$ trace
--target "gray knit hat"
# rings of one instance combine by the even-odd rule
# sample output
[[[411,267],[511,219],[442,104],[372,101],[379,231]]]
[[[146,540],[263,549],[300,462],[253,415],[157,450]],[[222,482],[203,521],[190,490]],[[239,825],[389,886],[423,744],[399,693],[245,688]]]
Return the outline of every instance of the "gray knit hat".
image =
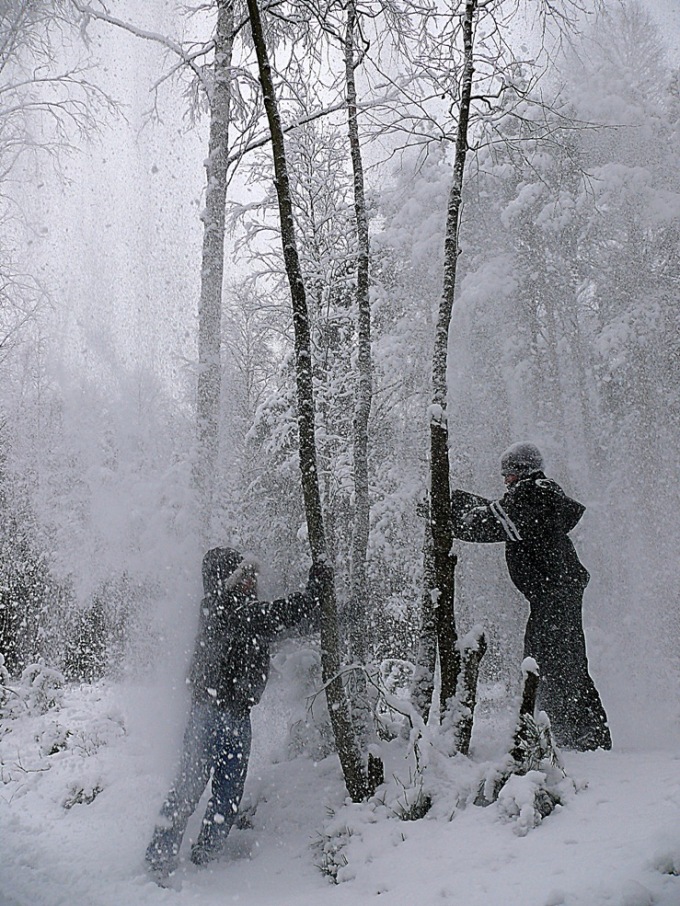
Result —
[[[541,453],[535,445],[525,442],[512,444],[501,456],[501,474],[506,475],[513,474],[522,477],[543,469],[543,458]]]

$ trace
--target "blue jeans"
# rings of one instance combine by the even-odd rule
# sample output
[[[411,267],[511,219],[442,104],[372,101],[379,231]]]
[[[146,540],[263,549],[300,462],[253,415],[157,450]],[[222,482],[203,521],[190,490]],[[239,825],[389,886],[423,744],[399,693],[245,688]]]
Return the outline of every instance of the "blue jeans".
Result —
[[[152,869],[169,872],[176,867],[181,843],[189,818],[195,809],[212,775],[211,793],[198,840],[192,849],[192,860],[200,864],[217,856],[224,845],[237,813],[245,782],[251,743],[251,726],[249,713],[237,714],[216,707],[210,703],[193,702],[184,736],[183,752],[176,780],[161,809],[161,816],[146,852],[146,860]]]

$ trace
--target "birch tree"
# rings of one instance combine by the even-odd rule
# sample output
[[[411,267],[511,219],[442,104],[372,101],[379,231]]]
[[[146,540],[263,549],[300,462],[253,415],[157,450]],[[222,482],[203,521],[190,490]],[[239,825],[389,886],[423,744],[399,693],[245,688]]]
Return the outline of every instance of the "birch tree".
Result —
[[[369,457],[369,424],[372,402],[373,383],[371,341],[370,272],[370,247],[363,160],[359,130],[355,71],[360,62],[361,53],[357,54],[358,25],[356,0],[348,0],[344,56],[347,103],[348,133],[352,164],[357,243],[356,290],[357,359],[356,401],[353,428],[354,508],[351,560],[351,579],[349,609],[352,657],[363,666],[369,659],[368,629],[369,587],[367,569],[367,557],[370,527]],[[356,674],[355,710],[364,749],[370,737],[372,721],[365,674],[360,670]],[[384,769],[381,761],[368,751],[367,758],[367,777],[371,794],[384,779]]]
[[[433,631],[436,635],[441,675],[441,705],[444,710],[455,694],[460,666],[454,611],[454,597],[455,557],[452,553],[452,542],[449,465],[449,436],[446,422],[448,346],[450,325],[455,293],[461,206],[465,162],[468,149],[468,130],[472,92],[474,31],[478,0],[466,0],[462,23],[463,60],[460,81],[460,98],[454,156],[453,175],[448,204],[444,253],[444,286],[437,319],[432,362],[432,397],[430,411],[430,483],[428,522],[424,559],[423,627],[418,668],[415,678],[415,698],[423,712],[428,709],[433,685]]]
[[[344,43],[344,58],[347,104],[348,133],[352,165],[357,244],[356,274],[357,385],[353,432],[353,450],[355,503],[351,563],[350,611],[352,655],[361,663],[366,663],[368,638],[366,613],[368,605],[368,587],[366,561],[370,526],[370,506],[368,465],[369,423],[372,401],[371,319],[369,285],[370,248],[368,219],[366,207],[364,171],[359,131],[355,71],[361,60],[355,44],[358,30],[356,0],[349,0]]]
[[[77,0],[71,0],[86,21],[94,19],[124,30],[143,40],[150,41],[164,47],[174,57],[174,63],[156,86],[178,70],[185,70],[193,80],[191,91],[200,109],[202,101],[207,105],[209,120],[208,154],[205,160],[206,178],[205,205],[201,215],[203,230],[198,307],[198,350],[196,392],[196,434],[197,448],[194,465],[194,481],[197,491],[201,534],[204,545],[210,544],[219,446],[221,398],[221,331],[225,244],[225,210],[230,164],[235,163],[229,154],[238,144],[238,136],[230,137],[230,128],[234,126],[234,81],[233,60],[236,35],[242,23],[235,23],[235,0],[213,0],[210,8],[215,14],[214,34],[210,40],[185,46],[171,37],[155,33]],[[240,128],[248,132],[252,125],[247,106],[241,105]]]
[[[248,0],[251,30],[256,53],[265,109],[269,126],[279,208],[281,236],[285,266],[290,288],[294,327],[300,468],[308,531],[313,563],[324,566],[327,577],[321,602],[322,617],[321,636],[323,677],[336,744],[348,791],[355,801],[361,801],[367,795],[367,781],[356,742],[349,707],[340,672],[340,650],[334,582],[327,551],[316,458],[314,406],[310,334],[305,285],[298,255],[284,137],[260,11],[256,0]]]
[[[201,261],[201,277],[198,318],[197,433],[198,448],[195,475],[198,491],[204,543],[210,543],[214,491],[219,442],[221,368],[221,330],[225,240],[225,209],[227,190],[231,104],[232,61],[234,44],[234,0],[216,0],[217,12],[211,79],[207,89],[210,117],[208,155],[206,162],[206,189],[205,206],[202,218],[204,227]]]

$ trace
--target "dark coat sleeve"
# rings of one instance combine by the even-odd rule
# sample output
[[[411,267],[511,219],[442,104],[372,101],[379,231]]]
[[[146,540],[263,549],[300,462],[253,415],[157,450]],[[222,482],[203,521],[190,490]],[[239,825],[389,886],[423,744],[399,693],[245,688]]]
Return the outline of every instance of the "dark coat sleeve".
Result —
[[[239,618],[246,621],[254,633],[270,637],[283,630],[294,626],[307,618],[313,617],[314,613],[318,608],[318,604],[313,597],[305,593],[295,593],[285,597],[269,602],[260,601],[241,605],[237,610]]]
[[[504,541],[514,543],[525,541],[530,542],[556,532],[566,534],[574,528],[586,509],[583,505],[565,495],[557,483],[540,475],[517,482],[497,501],[487,501],[461,491],[454,491],[452,497],[452,509],[454,513],[454,536],[462,540],[477,542],[491,542]],[[475,499],[483,502],[475,505]]]
[[[492,502],[480,496],[456,488],[452,493],[451,497],[452,513],[452,528],[454,537],[459,540],[478,543],[486,543],[501,542],[507,540],[507,535],[490,509]]]

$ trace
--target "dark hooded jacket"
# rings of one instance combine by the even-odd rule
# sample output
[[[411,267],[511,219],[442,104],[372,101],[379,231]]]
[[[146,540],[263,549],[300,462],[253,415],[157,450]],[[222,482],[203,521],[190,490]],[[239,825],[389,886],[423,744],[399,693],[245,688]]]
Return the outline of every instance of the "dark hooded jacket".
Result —
[[[612,748],[605,710],[589,671],[581,614],[583,592],[589,580],[589,574],[580,561],[568,534],[580,520],[585,507],[565,494],[558,484],[537,470],[514,483],[500,500],[490,501],[462,491],[451,494],[454,537],[471,542],[505,542],[508,570],[513,583],[529,601],[530,611],[524,638],[524,655],[537,658],[541,674],[538,703],[550,716],[553,733],[558,744],[581,749]]]
[[[199,628],[189,675],[194,700],[211,702],[221,708],[241,714],[246,713],[261,700],[269,672],[271,641],[278,632],[314,615],[319,606],[309,585],[307,591],[269,602],[259,601],[243,592],[240,586],[244,561],[239,553],[227,548],[217,548],[207,552],[203,562],[204,597],[202,601]]]
[[[556,482],[547,478],[542,471],[536,471],[512,485],[500,500],[493,502],[457,489],[452,495],[452,509],[455,537],[461,540],[475,542],[506,542],[506,559],[510,576],[516,587],[531,602],[542,599],[559,589],[569,589],[581,594],[589,581],[589,574],[580,561],[568,534],[577,524],[586,509],[583,505],[568,497]]]

